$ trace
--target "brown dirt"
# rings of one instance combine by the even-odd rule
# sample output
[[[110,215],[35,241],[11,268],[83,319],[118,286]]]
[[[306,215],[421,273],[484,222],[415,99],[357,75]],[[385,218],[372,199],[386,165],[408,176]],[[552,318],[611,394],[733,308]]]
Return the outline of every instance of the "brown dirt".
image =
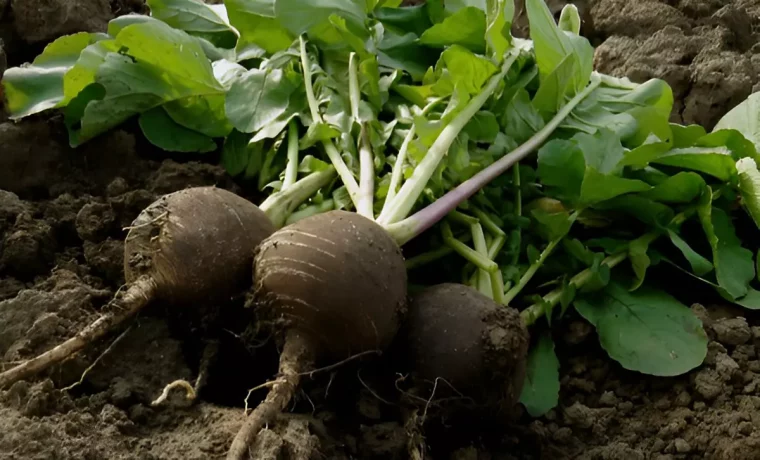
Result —
[[[20,382],[0,394],[0,459],[204,459],[222,457],[242,422],[242,407],[248,389],[274,377],[278,352],[267,331],[249,327],[255,323],[240,300],[228,305],[212,305],[220,314],[206,317],[153,304],[133,323],[32,382]],[[36,117],[15,125],[0,118],[0,363],[7,364],[45,350],[93,319],[123,283],[122,260],[124,230],[143,208],[160,195],[195,185],[217,185],[247,197],[245,184],[234,184],[221,169],[186,157],[165,157],[140,138],[132,124],[99,138],[76,151],[70,149],[60,119]],[[760,459],[760,318],[705,301],[692,307],[703,319],[711,340],[705,365],[678,378],[653,378],[623,370],[605,355],[588,325],[576,319],[556,330],[562,381],[559,407],[535,421],[525,414],[503,422],[482,419],[437,421],[426,428],[427,454],[434,459]],[[585,31],[597,46],[597,69],[639,81],[660,76],[673,86],[676,102],[672,120],[713,126],[719,117],[760,86],[759,0],[596,0],[590,5],[591,29]],[[356,363],[306,379],[290,411],[258,436],[255,448],[260,459],[408,459],[409,434],[415,425],[398,406],[397,376],[383,366],[394,364],[375,361],[375,365]],[[73,1],[94,14],[54,17],[43,14],[68,10],[70,1],[0,1],[0,73],[4,52],[9,66],[30,60],[55,35],[78,30],[100,30],[111,16],[144,9],[139,1]],[[165,384],[180,378],[195,381],[206,344],[219,344],[197,403],[189,406],[178,391],[161,407],[150,406]],[[264,392],[252,393],[248,405],[257,404]],[[214,163],[218,158],[210,155],[197,159]]]

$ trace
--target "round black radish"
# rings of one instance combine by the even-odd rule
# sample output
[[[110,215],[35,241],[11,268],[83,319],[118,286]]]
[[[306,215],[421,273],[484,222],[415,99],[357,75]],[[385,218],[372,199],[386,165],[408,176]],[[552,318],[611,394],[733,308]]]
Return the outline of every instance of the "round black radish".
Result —
[[[512,407],[518,401],[524,382],[529,341],[529,334],[518,312],[513,308],[500,305],[476,290],[461,284],[445,283],[426,288],[418,293],[411,299],[401,339],[406,355],[416,390],[422,400],[437,400],[449,395],[466,406]]]
[[[196,304],[227,300],[245,291],[250,284],[255,246],[274,232],[274,227],[267,216],[254,204],[228,191],[214,187],[195,187],[165,195],[150,205],[135,219],[125,240],[124,267],[127,284],[116,296],[107,312],[67,341],[0,374],[0,388],[6,387],[17,381],[31,376],[70,356],[104,335],[117,325],[133,316],[152,300],[159,300],[171,305],[192,307]]]
[[[383,228],[373,221],[356,213],[341,211],[332,211],[303,219],[274,233],[258,247],[254,265],[255,300],[260,316],[276,323],[284,338],[284,343],[280,357],[279,375],[266,398],[250,415],[238,433],[228,453],[228,460],[244,460],[257,433],[287,406],[299,383],[301,375],[313,369],[313,364],[319,360],[341,361],[362,353],[384,350],[394,339],[406,309],[407,293],[407,275],[400,247]]]
[[[407,276],[400,248],[384,229],[373,221],[356,213],[343,211],[332,211],[299,221],[274,233],[258,247],[255,259],[255,294],[260,310],[268,317],[282,322],[285,329],[295,329],[310,336],[319,351],[318,355],[327,359],[342,359],[350,355],[373,349],[383,350],[394,337],[406,305],[407,289]]]
[[[246,290],[250,285],[254,249],[276,229],[265,213],[252,203],[229,191],[214,187],[197,187],[183,190],[166,195],[145,208],[133,222],[125,240],[124,257],[125,278],[129,284],[142,277],[149,277],[155,285],[154,298],[171,304],[185,305],[226,300]]]

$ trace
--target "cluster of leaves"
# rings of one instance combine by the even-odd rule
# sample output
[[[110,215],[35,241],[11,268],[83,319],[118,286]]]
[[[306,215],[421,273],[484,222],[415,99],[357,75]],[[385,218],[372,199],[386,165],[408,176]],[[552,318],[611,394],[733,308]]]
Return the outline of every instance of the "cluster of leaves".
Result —
[[[668,276],[680,273],[713,289],[723,299],[749,309],[760,309],[760,257],[739,236],[741,228],[754,233],[760,226],[760,175],[758,168],[760,94],[755,94],[727,114],[709,134],[702,126],[669,124],[672,92],[658,80],[638,85],[604,76],[599,86],[577,106],[538,150],[537,156],[490,183],[441,225],[441,236],[431,250],[412,260],[412,267],[455,252],[471,261],[463,270],[456,257],[447,257],[451,274],[462,273],[461,281],[500,301],[520,308],[527,325],[545,318],[547,327],[573,310],[595,327],[602,348],[626,369],[658,376],[680,375],[701,365],[707,353],[707,338],[699,318],[668,290],[679,284],[646,277],[655,266]],[[559,363],[549,326],[535,335],[521,401],[533,416],[543,415],[559,402]],[[541,113],[543,85],[535,89],[528,88],[506,108],[513,120],[507,133],[519,143],[541,130],[550,119]],[[540,63],[539,42],[547,38],[531,23],[537,59]],[[474,250],[464,245],[472,239]]]
[[[659,79],[639,84],[593,72],[593,47],[580,35],[578,12],[569,4],[557,23],[542,0],[525,0],[532,40],[511,37],[512,0],[448,0],[401,8],[399,0],[227,0],[221,5],[207,5],[199,0],[148,0],[152,16],[128,15],[112,20],[106,33],[81,33],[59,38],[29,65],[7,70],[3,82],[8,107],[14,120],[50,109],[62,110],[72,146],[77,146],[135,117],[147,140],[165,150],[200,154],[222,148],[222,162],[230,174],[256,180],[260,189],[272,193],[292,186],[298,174],[309,176],[335,167],[339,178],[310,196],[287,221],[332,209],[356,209],[374,217],[391,232],[432,226],[429,221],[403,220],[409,212],[445,201],[465,183],[479,183],[477,190],[422,237],[407,265],[414,279],[416,267],[438,259],[435,281],[458,279],[501,303],[520,308],[527,325],[545,318],[548,326],[572,309],[596,327],[602,347],[625,368],[653,375],[674,376],[700,365],[708,345],[701,323],[687,307],[646,276],[653,266],[669,267],[713,288],[725,299],[751,309],[760,308],[757,259],[738,237],[735,221],[760,226],[760,174],[757,169],[759,99],[753,96],[730,113],[709,133],[699,126],[681,126],[667,122],[673,102],[671,89]],[[549,328],[537,324],[522,401],[532,415],[543,414],[558,402],[559,366]],[[369,177],[371,200],[360,198]],[[499,170],[494,180],[482,180],[482,173]]]

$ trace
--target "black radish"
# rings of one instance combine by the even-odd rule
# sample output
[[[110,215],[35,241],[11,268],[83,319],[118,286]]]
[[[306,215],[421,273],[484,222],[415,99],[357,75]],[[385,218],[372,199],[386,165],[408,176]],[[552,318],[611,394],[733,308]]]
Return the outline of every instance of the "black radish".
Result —
[[[428,287],[416,294],[410,301],[403,332],[400,338],[416,392],[423,394],[422,399],[431,400],[433,391],[440,391],[439,398],[448,392],[460,398],[450,400],[468,407],[509,408],[515,405],[519,398],[525,378],[529,340],[529,333],[517,310],[511,307],[501,305],[475,289],[462,284],[445,283]]]
[[[263,241],[257,250],[254,265],[254,294],[259,312],[278,324],[284,341],[280,358],[279,375],[266,398],[249,416],[233,442],[228,455],[230,459],[244,459],[256,434],[288,404],[299,384],[301,375],[309,372],[316,361],[323,360],[343,360],[358,354],[385,349],[394,339],[406,309],[407,275],[399,246],[385,230],[372,220],[355,213],[343,211],[331,211],[303,219],[278,231]]]
[[[115,298],[106,313],[71,338],[47,352],[26,361],[0,374],[0,388],[5,388],[19,380],[27,378],[63,360],[82,349],[137,313],[152,300],[184,307],[227,300],[245,291],[250,285],[254,248],[265,238],[273,233],[275,228],[265,213],[254,204],[231,192],[215,187],[195,187],[165,195],[147,207],[134,221],[125,240],[124,263],[126,285]]]

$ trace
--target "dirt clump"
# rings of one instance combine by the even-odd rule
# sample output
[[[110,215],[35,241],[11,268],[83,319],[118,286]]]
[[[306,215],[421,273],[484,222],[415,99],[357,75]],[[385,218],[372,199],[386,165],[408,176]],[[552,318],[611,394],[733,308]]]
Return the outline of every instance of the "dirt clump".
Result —
[[[594,30],[588,34],[598,46],[595,56],[595,66],[599,71],[641,82],[649,78],[662,78],[673,87],[675,103],[671,118],[675,123],[700,124],[710,130],[722,115],[758,89],[760,56],[757,48],[760,19],[757,14],[758,6],[755,2],[735,1],[726,2],[685,0],[674,2],[651,0],[629,2],[622,0],[596,0],[591,8]]]
[[[683,376],[671,378],[650,377],[624,370],[605,356],[592,339],[581,346],[582,350],[557,348],[561,363],[562,387],[559,406],[543,417],[515,429],[521,436],[521,442],[511,448],[517,453],[540,452],[538,457],[518,456],[517,458],[663,459],[668,458],[755,459],[760,436],[755,415],[760,407],[760,365],[758,359],[760,341],[751,334],[749,325],[743,317],[717,319],[706,326],[711,337],[716,337],[709,344],[707,358],[702,366]],[[696,304],[693,309],[704,309]]]
[[[106,32],[108,21],[114,17],[109,0],[11,0],[11,11],[17,33],[27,42],[40,42],[52,40],[60,36],[80,32]]]

